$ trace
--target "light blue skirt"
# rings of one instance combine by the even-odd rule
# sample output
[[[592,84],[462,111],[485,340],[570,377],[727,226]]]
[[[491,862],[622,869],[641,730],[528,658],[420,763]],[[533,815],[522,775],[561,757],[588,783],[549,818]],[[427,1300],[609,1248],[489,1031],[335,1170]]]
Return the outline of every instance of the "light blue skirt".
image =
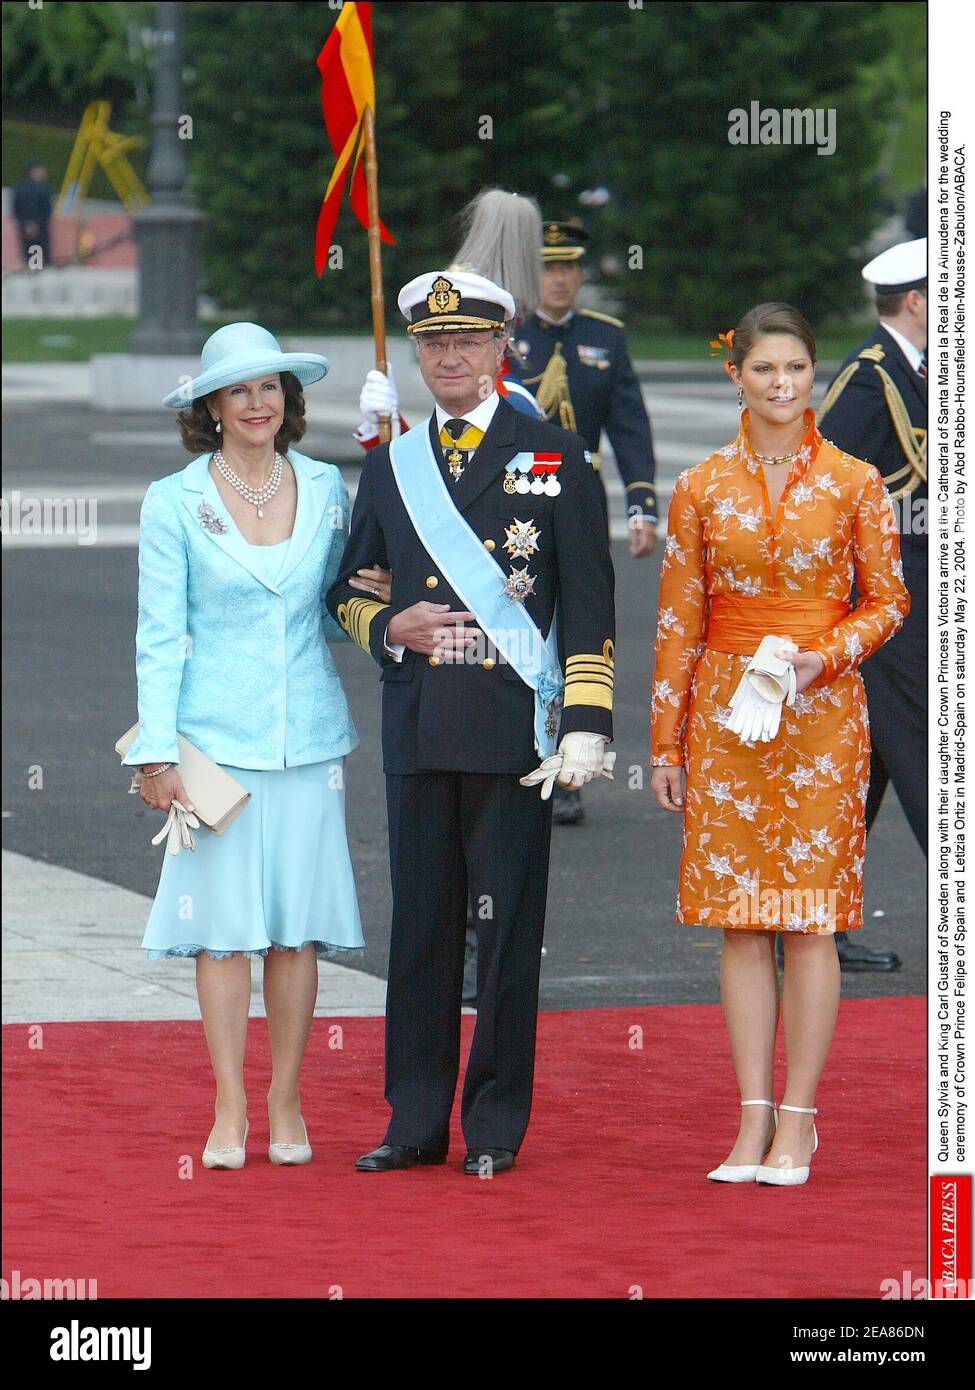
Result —
[[[364,944],[345,824],[344,758],[275,770],[256,770],[220,765],[251,792],[251,799],[222,836],[201,827],[194,832],[196,848],[174,855],[164,852],[159,882],[142,943],[150,959],[198,955],[203,950],[216,958],[238,953],[265,956],[270,948],[297,950],[311,942],[320,958],[338,951],[360,951]]]

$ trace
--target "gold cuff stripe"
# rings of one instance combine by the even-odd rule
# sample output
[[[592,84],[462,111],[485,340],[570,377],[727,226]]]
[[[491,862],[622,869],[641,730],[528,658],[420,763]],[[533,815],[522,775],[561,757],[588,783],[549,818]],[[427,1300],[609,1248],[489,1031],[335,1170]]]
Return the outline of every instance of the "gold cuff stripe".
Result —
[[[647,481],[637,481],[627,484],[627,490],[634,488],[644,488],[653,491],[655,487],[654,483]]]
[[[590,679],[596,679],[605,681],[612,685],[614,680],[614,673],[610,670],[590,665],[575,667],[566,672],[565,682]]]
[[[589,705],[612,711],[612,691],[607,685],[584,682],[578,682],[565,687],[563,698],[563,708],[580,705]]]
[[[607,639],[610,650],[597,653],[576,653],[566,657],[566,667],[578,662],[594,662],[601,665],[606,664],[613,665],[613,652],[611,642]]]
[[[369,634],[371,622],[378,612],[384,609],[388,609],[390,605],[367,599],[354,598],[339,606],[338,613],[339,621],[355,642],[365,651],[369,651]]]

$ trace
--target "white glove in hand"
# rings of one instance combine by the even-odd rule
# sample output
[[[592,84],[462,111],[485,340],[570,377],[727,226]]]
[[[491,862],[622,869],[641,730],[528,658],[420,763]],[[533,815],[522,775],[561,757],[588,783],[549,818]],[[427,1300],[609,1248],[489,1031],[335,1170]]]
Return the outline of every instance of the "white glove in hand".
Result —
[[[365,437],[371,437],[378,433],[380,416],[387,415],[395,423],[398,417],[398,397],[391,365],[387,376],[375,369],[368,372],[360,394],[359,407],[363,417],[363,425],[359,431],[367,430]]]
[[[187,810],[178,800],[173,798],[167,819],[162,828],[152,839],[151,844],[156,845],[168,836],[167,851],[174,855],[178,854],[181,848],[195,850],[195,841],[192,830],[200,827],[200,822],[194,813]]]
[[[606,752],[607,740],[605,736],[573,731],[564,736],[556,753],[543,760],[536,770],[519,779],[521,785],[530,786],[541,784],[541,799],[550,799],[555,781],[569,789],[578,789],[601,774],[612,781],[616,752]]]
[[[783,701],[793,705],[796,692],[795,669],[785,656],[779,656],[779,652],[797,651],[798,647],[784,639],[772,636],[764,639],[750,662],[730,701],[731,712],[725,728],[737,734],[743,742],[770,742],[778,732]]]
[[[746,668],[746,674],[755,690],[767,700],[793,705],[796,693],[796,681],[795,668],[787,656],[798,654],[799,648],[789,640],[770,635],[765,637]]]

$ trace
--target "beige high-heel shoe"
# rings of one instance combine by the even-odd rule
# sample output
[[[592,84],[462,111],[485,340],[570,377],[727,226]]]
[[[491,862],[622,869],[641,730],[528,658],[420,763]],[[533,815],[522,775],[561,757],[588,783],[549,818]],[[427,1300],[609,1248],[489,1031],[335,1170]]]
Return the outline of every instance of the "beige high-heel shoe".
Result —
[[[249,1123],[249,1119],[246,1123],[242,1146],[233,1146],[211,1149],[208,1143],[203,1152],[202,1159],[204,1167],[219,1169],[238,1169],[243,1167],[245,1162],[245,1152]]]
[[[273,1142],[269,1144],[268,1155],[270,1162],[274,1164],[291,1166],[308,1163],[312,1158],[312,1149],[308,1140],[307,1128],[302,1115],[298,1114],[303,1126],[304,1136],[304,1143]]]
[[[743,1183],[754,1182],[760,1165],[728,1165],[723,1163],[707,1174],[707,1179],[718,1182]],[[772,1109],[774,1122],[776,1129],[778,1124],[778,1117],[774,1102],[770,1100],[758,1099],[741,1101],[742,1107],[749,1106],[766,1106]]]
[[[800,1185],[807,1182],[810,1174],[810,1166],[784,1168],[759,1165],[755,1177],[756,1182],[765,1185]],[[784,1111],[814,1115],[818,1113],[816,1108],[807,1108],[781,1104],[779,1108]],[[818,1134],[814,1120],[813,1125],[814,1144],[812,1152],[814,1155],[819,1146]]]

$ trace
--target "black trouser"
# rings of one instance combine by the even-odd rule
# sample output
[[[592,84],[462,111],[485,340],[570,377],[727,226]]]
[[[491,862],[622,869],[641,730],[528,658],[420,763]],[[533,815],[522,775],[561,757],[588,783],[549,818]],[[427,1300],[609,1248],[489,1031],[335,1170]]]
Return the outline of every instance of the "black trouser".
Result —
[[[911,609],[900,631],[862,664],[861,672],[867,697],[871,744],[870,783],[866,806],[866,825],[868,832],[877,814],[888,783],[892,782],[904,811],[923,853],[927,854],[927,587],[926,556],[905,545],[902,551],[905,583],[911,596]]]
[[[384,1142],[446,1152],[450,1117],[459,1069],[461,999],[469,895],[478,935],[478,1011],[462,1094],[461,1119],[467,1147],[519,1149],[528,1123],[533,1083],[538,984],[546,902],[552,803],[541,799],[538,787],[521,787],[515,774],[434,772],[386,776],[393,905],[386,1012],[386,1098],[393,1110]]]

